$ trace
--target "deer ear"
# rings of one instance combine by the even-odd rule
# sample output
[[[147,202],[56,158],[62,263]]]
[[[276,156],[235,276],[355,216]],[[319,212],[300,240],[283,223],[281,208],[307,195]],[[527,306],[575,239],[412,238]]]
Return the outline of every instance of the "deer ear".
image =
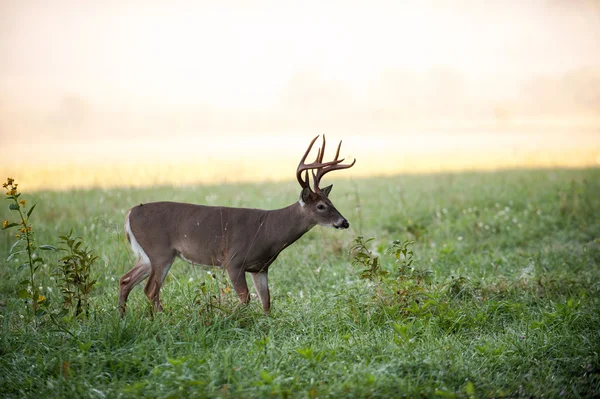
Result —
[[[321,192],[327,197],[328,197],[330,192],[331,192],[333,185],[330,185],[326,187],[322,189],[321,188]]]
[[[311,191],[309,187],[305,187],[302,191],[300,197],[300,202],[302,206],[307,202],[311,201],[310,200],[310,197]]]

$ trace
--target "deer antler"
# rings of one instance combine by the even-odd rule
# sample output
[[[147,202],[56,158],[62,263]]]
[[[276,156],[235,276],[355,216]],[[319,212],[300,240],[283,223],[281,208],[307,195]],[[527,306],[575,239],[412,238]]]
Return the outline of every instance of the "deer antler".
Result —
[[[315,162],[309,164],[305,164],[306,157],[307,157],[315,142],[319,136],[316,136],[311,142],[300,162],[297,169],[297,178],[302,188],[309,187],[308,170],[311,170],[314,182],[314,192],[320,192],[319,183],[323,175],[334,170],[345,169],[352,167],[356,161],[355,159],[351,164],[340,165],[345,159],[338,160],[340,150],[342,141],[339,143],[334,160],[329,162],[322,162],[325,151],[326,142],[325,135],[323,135],[323,143],[321,148],[319,148]],[[302,180],[302,172],[305,172],[305,178]],[[317,170],[316,175],[314,170]]]

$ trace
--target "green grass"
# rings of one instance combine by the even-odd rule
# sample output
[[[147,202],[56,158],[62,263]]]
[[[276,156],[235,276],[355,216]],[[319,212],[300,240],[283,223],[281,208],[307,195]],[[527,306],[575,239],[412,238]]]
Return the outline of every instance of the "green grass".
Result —
[[[271,315],[263,315],[256,297],[248,307],[238,307],[223,272],[175,263],[161,293],[165,312],[152,318],[143,290],[137,287],[130,296],[127,318],[120,320],[116,307],[118,278],[134,264],[123,237],[122,224],[126,210],[137,203],[164,200],[268,208],[282,207],[296,200],[299,190],[295,183],[78,191],[23,194],[30,204],[39,202],[32,220],[39,243],[54,243],[72,228],[100,256],[91,274],[98,280],[92,292],[90,318],[56,324],[47,317],[33,318],[14,291],[26,270],[17,271],[18,260],[5,261],[14,233],[4,232],[0,235],[0,391],[3,397],[335,397],[559,397],[592,397],[600,394],[600,169],[576,170],[513,171],[393,177],[336,182],[331,196],[338,209],[349,219],[352,227],[344,232],[316,227],[282,254],[269,270],[273,304]],[[360,279],[361,268],[354,266],[348,249],[357,236],[372,237],[371,248],[394,278],[378,283]],[[403,275],[399,281],[394,259],[384,253],[393,240],[413,240],[415,274],[431,271],[429,283]],[[37,277],[52,307],[59,307],[60,293],[50,273],[57,267],[52,254]],[[11,214],[4,206],[0,218],[7,219]]]

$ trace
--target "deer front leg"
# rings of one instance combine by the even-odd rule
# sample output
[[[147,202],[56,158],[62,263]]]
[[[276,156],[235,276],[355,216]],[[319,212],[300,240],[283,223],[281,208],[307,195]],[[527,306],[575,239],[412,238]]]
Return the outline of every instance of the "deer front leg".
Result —
[[[237,268],[229,266],[227,268],[227,272],[232,283],[233,287],[237,294],[239,298],[240,304],[246,304],[250,302],[250,297],[248,288],[247,283],[245,277],[245,272],[241,268]]]
[[[268,313],[270,309],[270,294],[268,286],[268,271],[261,271],[263,272],[250,273],[252,277],[256,291],[261,302],[264,312]]]

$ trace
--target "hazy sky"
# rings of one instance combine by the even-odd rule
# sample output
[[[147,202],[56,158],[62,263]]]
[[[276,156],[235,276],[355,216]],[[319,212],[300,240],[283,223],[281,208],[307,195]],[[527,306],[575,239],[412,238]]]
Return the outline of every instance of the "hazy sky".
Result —
[[[316,1],[255,2],[237,1],[158,1],[0,0],[0,144],[17,137],[32,136],[49,139],[99,137],[232,134],[333,133],[397,132],[408,126],[464,126],[464,120],[487,126],[492,121],[569,117],[600,118],[600,0],[412,1]]]
[[[501,91],[515,90],[516,84],[505,84],[540,75],[556,75],[581,66],[600,64],[600,2],[594,0],[422,1],[317,2],[297,1],[275,2],[214,1],[104,1],[96,2],[55,0],[41,1],[1,0],[0,5],[0,88],[4,90],[3,98],[45,106],[66,94],[81,95],[96,104],[141,107],[146,103],[180,105],[205,103],[215,106],[252,108],[278,105],[291,79],[300,74],[313,73],[325,81],[335,81],[360,100],[381,75],[391,69],[421,70],[442,66],[454,69],[486,87]]]

